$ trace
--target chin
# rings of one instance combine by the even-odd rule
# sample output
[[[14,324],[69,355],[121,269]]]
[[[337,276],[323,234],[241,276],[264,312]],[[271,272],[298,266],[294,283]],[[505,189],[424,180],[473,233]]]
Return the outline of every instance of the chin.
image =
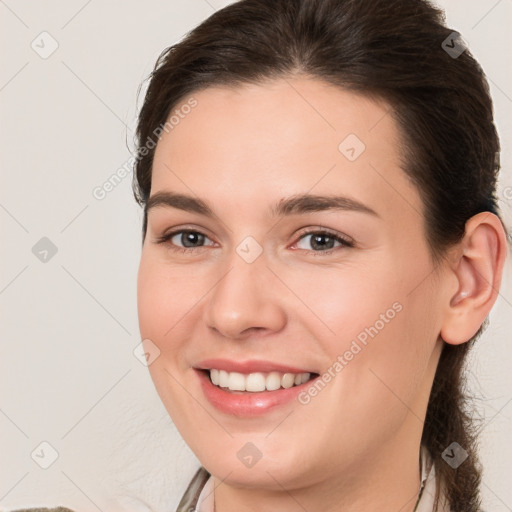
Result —
[[[252,434],[238,435],[228,439],[224,438],[225,443],[216,443],[214,439],[209,439],[206,444],[204,437],[197,444],[188,436],[187,442],[191,447],[203,466],[208,472],[224,482],[235,487],[281,489],[280,485],[286,487],[293,487],[310,479],[305,477],[308,471],[305,462],[306,455],[296,448],[301,445],[290,437],[283,431],[274,441],[264,437],[269,433],[256,435]]]

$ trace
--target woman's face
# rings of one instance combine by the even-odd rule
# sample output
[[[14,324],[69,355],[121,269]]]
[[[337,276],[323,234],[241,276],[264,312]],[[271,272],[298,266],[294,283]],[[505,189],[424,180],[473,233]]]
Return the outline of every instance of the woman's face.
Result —
[[[442,279],[436,279],[425,238],[422,200],[401,169],[399,132],[387,105],[305,77],[234,88],[209,88],[192,95],[173,110],[174,117],[158,143],[154,160],[147,232],[143,247],[138,280],[139,327],[150,356],[150,373],[160,396],[183,437],[209,472],[231,484],[293,489],[330,477],[355,480],[390,459],[403,460],[402,453],[413,453],[415,468],[426,404],[439,354],[442,313],[439,304]]]

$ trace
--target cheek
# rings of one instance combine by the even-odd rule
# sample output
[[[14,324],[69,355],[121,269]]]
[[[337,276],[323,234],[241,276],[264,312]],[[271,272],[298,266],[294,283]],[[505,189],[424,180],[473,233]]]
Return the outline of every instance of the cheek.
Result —
[[[187,276],[186,269],[177,270],[164,264],[156,256],[143,254],[139,268],[137,290],[137,301],[139,322],[141,337],[153,340],[162,350],[177,337],[172,334],[184,323],[188,322],[188,316],[194,305],[203,294],[196,279]]]
[[[394,414],[402,415],[403,405],[400,400],[410,401],[421,384],[436,340],[437,313],[434,306],[435,302],[426,280],[424,286],[417,285],[429,271],[428,260],[418,257],[414,260],[406,262],[396,258],[378,258],[365,268],[343,268],[339,273],[315,271],[308,279],[297,280],[294,284],[297,295],[306,298],[314,313],[307,316],[307,324],[327,356],[327,362],[332,374],[336,375],[330,387],[333,393],[332,402],[328,400],[323,403],[343,402],[351,405],[349,409],[358,412],[357,416],[368,421],[368,411],[381,411],[383,415]]]
[[[338,354],[340,350],[354,338],[361,334],[360,338],[364,338],[364,332],[377,322],[379,328],[383,322],[379,318],[389,310],[389,316],[394,316],[393,304],[397,301],[397,294],[393,292],[394,287],[389,282],[389,266],[381,269],[382,264],[376,265],[372,263],[365,266],[347,263],[337,268],[323,268],[296,270],[287,277],[290,287],[305,307],[298,303],[300,311],[307,314],[299,316],[299,323],[308,322],[310,330],[316,334],[317,339],[332,340],[327,342],[330,347],[328,351],[333,355]]]
[[[187,325],[188,317],[187,312],[191,309],[190,300],[197,301],[198,294],[187,282],[186,272],[174,272],[154,255],[148,252],[142,254],[139,266],[137,288],[137,301],[140,335],[143,340],[150,340],[158,349],[160,353],[148,367],[152,379],[162,402],[174,420],[187,417],[186,412],[186,398],[183,392],[182,357],[182,348],[186,340]]]
[[[159,276],[156,265],[152,262],[150,258],[143,255],[139,267],[137,289],[137,301],[139,324],[141,335],[143,339],[148,338],[155,342],[161,338],[166,329],[167,322],[166,316],[161,313],[167,308],[164,305],[168,299],[169,291],[167,286]]]

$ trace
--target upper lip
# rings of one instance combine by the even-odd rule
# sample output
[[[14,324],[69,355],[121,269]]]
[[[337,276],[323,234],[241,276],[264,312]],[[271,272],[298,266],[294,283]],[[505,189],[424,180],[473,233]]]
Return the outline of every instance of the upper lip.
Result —
[[[246,374],[257,372],[267,373],[275,371],[275,372],[288,373],[315,373],[310,370],[264,360],[253,360],[237,361],[225,359],[208,359],[200,362],[194,367],[202,370],[217,369],[229,372],[236,372]]]

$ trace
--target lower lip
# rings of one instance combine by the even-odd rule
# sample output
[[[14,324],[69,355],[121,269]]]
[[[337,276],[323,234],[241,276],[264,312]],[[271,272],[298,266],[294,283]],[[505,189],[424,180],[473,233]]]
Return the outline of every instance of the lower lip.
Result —
[[[196,370],[204,393],[209,402],[220,411],[227,414],[243,417],[252,417],[261,415],[294,400],[301,391],[312,383],[314,379],[302,384],[286,389],[283,388],[275,391],[251,392],[229,391],[214,385],[211,381],[207,373],[203,371]]]

